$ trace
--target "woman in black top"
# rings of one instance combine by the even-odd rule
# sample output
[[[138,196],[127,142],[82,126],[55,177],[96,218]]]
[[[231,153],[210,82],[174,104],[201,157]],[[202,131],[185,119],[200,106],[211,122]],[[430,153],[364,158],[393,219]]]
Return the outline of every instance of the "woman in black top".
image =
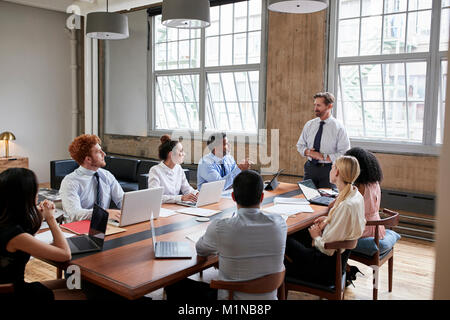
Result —
[[[45,200],[37,206],[38,183],[35,174],[30,170],[22,168],[12,168],[0,173],[0,284],[10,283],[14,284],[14,298],[20,298],[47,299],[51,300],[55,298],[52,289],[56,289],[54,282],[50,283],[25,283],[24,278],[25,267],[31,255],[35,257],[61,262],[71,260],[71,254],[69,246],[53,216],[55,206],[51,201]],[[47,222],[54,239],[53,244],[48,244],[34,238],[34,234],[39,230],[44,218]]]

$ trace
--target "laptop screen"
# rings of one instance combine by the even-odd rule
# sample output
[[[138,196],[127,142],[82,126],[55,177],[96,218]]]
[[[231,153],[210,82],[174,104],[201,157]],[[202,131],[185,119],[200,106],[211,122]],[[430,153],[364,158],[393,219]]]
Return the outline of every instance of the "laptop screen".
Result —
[[[104,241],[107,225],[108,218],[109,214],[102,208],[95,204],[93,210],[90,226],[89,232],[89,236],[98,246],[102,247]]]
[[[312,181],[313,180],[304,180],[306,181],[302,181],[298,182],[299,187],[307,200],[310,200],[315,198],[320,197],[320,194]]]

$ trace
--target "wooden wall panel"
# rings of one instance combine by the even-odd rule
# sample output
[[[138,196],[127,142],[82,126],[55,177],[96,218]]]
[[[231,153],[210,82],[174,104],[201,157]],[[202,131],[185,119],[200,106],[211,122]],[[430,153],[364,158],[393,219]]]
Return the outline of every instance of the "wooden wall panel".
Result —
[[[280,129],[280,168],[284,168],[288,174],[302,175],[304,160],[296,150],[296,144],[305,123],[314,117],[312,96],[317,92],[322,91],[324,86],[325,49],[326,11],[305,15],[298,15],[269,12],[269,23],[267,73],[267,129]]]

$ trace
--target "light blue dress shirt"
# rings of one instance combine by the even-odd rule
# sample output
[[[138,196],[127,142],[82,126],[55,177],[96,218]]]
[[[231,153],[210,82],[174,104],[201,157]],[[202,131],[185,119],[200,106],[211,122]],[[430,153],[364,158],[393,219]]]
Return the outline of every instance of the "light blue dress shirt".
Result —
[[[266,214],[255,208],[241,208],[230,218],[212,220],[204,236],[200,238],[196,244],[197,255],[204,256],[218,254],[219,260],[219,280],[232,281],[244,281],[258,278],[270,274],[282,271],[284,267],[283,263],[287,233],[287,226],[285,220],[279,215]],[[277,289],[269,293],[261,294],[250,294],[239,292],[234,292],[233,300],[277,300]],[[219,290],[218,299],[227,299],[227,291]]]
[[[217,157],[213,153],[209,153],[202,158],[199,162],[197,170],[197,187],[199,191],[203,183],[221,180],[226,180],[224,187],[224,191],[225,190],[231,187],[234,179],[241,171],[237,165],[233,157],[229,155],[225,155],[222,159]],[[223,163],[225,168],[225,176],[221,177],[221,163]]]
[[[88,219],[92,217],[92,209],[96,200],[97,188],[97,181],[94,175],[95,171],[90,170],[80,166],[75,171],[64,177],[60,187],[60,193],[63,209],[66,214],[65,218],[66,222],[70,222]],[[100,168],[97,171],[99,175],[99,180],[101,188],[100,201],[100,206],[105,209],[109,208],[111,199],[119,209],[121,208],[124,191],[114,176],[109,171]]]

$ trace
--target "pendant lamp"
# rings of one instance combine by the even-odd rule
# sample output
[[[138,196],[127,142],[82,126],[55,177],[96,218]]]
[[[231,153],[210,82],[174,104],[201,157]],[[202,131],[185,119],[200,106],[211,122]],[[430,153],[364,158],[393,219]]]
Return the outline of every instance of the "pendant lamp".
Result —
[[[163,0],[162,7],[162,24],[167,27],[182,28],[186,28],[191,29],[208,27],[210,24],[210,4],[209,0]]]
[[[106,5],[106,12],[92,12],[87,14],[86,31],[86,36],[97,39],[109,40],[113,40],[124,39],[129,37],[128,25],[128,18],[125,14],[113,13],[108,12],[108,0],[107,0]]]
[[[278,12],[289,13],[311,13],[320,11],[328,7],[328,0],[269,0],[269,4],[268,9],[272,11]]]

